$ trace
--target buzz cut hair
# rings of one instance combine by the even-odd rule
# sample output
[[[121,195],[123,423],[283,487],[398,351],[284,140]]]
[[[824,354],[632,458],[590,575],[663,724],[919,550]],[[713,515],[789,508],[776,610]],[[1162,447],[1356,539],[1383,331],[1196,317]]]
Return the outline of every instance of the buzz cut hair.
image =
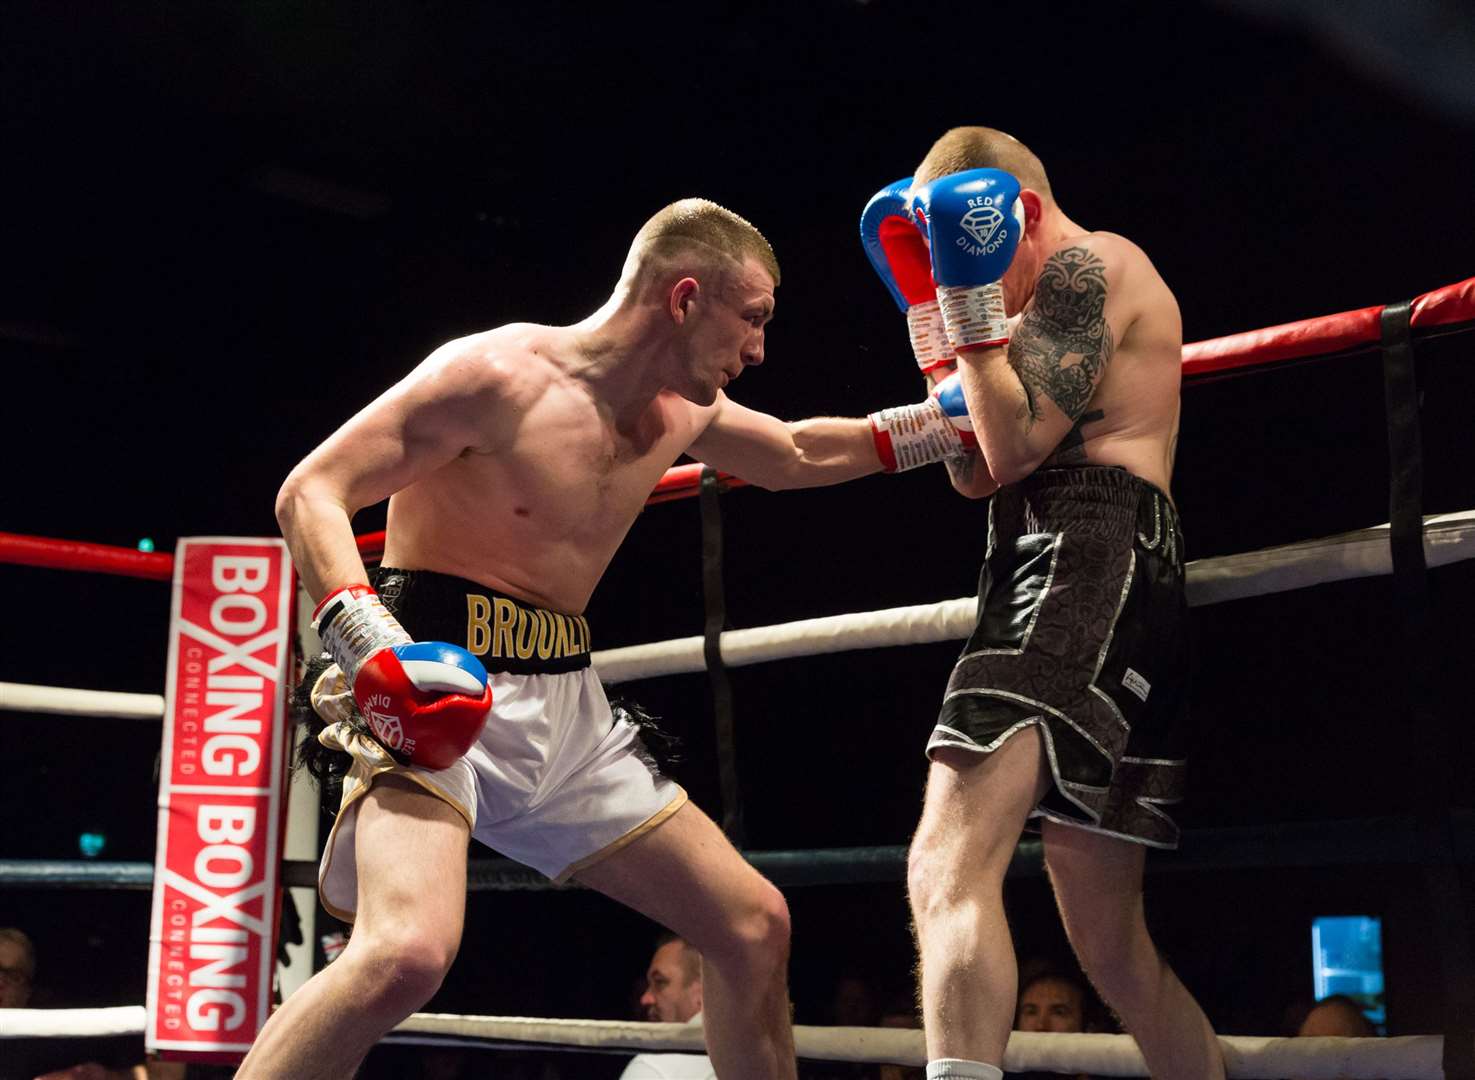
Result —
[[[702,955],[698,949],[681,936],[670,931],[663,931],[658,937],[656,943],[657,950],[672,942],[679,942],[682,946],[681,963],[684,985],[689,985],[702,979]]]
[[[650,218],[637,233],[631,247],[631,259],[644,262],[651,254],[668,261],[694,254],[720,256],[716,261],[740,264],[746,257],[753,257],[771,276],[776,286],[780,280],[780,268],[772,247],[760,231],[748,220],[710,200],[699,198],[687,198],[667,205]]]
[[[936,141],[915,171],[913,184],[918,187],[950,174],[978,168],[995,168],[1013,175],[1023,187],[1032,189],[1053,201],[1053,194],[1043,163],[1026,145],[1005,132],[988,127],[973,126],[952,128]]]

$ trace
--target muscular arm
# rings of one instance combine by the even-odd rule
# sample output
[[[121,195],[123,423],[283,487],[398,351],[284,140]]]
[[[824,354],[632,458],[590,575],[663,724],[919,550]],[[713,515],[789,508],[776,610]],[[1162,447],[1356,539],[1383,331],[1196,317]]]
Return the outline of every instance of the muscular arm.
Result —
[[[770,490],[829,485],[882,471],[869,423],[865,418],[815,418],[789,422],[746,408],[719,394],[715,411],[705,428],[687,450],[697,460]]]
[[[469,449],[482,449],[488,416],[498,405],[495,387],[479,354],[454,342],[431,355],[411,373],[342,426],[292,470],[277,496],[276,515],[295,565],[310,595],[317,600],[333,589],[368,580],[351,530],[351,518],[359,509],[382,500]]]
[[[976,499],[987,497],[997,491],[1000,485],[993,477],[981,453],[971,453],[962,457],[948,458],[944,461],[951,484],[957,492],[969,498]],[[930,393],[938,381],[938,374],[947,375],[947,368],[925,374],[926,389]]]
[[[1092,235],[1056,252],[1045,261],[1035,288],[1032,306],[1023,316],[1008,347],[966,352],[959,358],[965,394],[988,469],[1000,483],[1012,483],[1030,474],[1057,450],[1079,424],[1089,419],[1089,407],[1094,391],[1112,359],[1129,315],[1120,285],[1123,255],[1116,240]]]

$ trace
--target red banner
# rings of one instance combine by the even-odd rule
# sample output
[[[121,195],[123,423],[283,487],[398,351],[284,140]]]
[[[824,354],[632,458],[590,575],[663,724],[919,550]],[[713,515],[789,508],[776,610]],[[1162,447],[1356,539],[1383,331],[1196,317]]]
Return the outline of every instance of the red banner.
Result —
[[[243,1055],[269,1016],[280,900],[279,869],[288,727],[285,712],[291,661],[294,578],[285,545],[279,540],[216,538],[182,538],[175,553],[148,983],[146,1045],[173,1058],[211,1060]]]

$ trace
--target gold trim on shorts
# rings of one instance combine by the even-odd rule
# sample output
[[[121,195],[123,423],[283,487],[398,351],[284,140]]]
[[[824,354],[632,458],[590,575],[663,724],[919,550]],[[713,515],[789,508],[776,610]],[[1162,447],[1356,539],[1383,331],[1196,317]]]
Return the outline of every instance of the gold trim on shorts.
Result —
[[[650,817],[610,843],[593,853],[578,860],[552,878],[554,884],[564,884],[577,873],[598,863],[642,836],[650,832],[666,821],[688,802],[688,795],[680,785],[674,785],[677,791],[676,797]]]
[[[338,831],[346,813],[359,799],[368,794],[376,780],[387,774],[404,777],[455,809],[465,822],[469,833],[474,830],[473,816],[468,807],[434,783],[432,771],[400,764],[375,738],[361,731],[352,721],[353,698],[340,669],[336,664],[328,667],[313,686],[311,696],[312,708],[329,724],[318,735],[318,741],[328,748],[347,752],[353,760],[343,781],[340,805],[325,843],[326,858],[320,869],[318,895],[324,909],[341,921],[352,923],[357,913],[348,913],[329,903],[323,893],[322,883],[331,873]],[[355,862],[355,881],[358,876]]]

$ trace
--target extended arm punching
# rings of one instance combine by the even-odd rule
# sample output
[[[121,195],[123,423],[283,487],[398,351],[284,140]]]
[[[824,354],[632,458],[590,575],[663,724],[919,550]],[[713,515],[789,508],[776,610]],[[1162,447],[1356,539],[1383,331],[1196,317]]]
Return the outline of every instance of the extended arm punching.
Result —
[[[719,394],[715,412],[705,429],[687,450],[695,459],[769,490],[821,486],[843,482],[880,471],[882,467],[868,422],[863,419],[820,417],[790,422],[747,408]]]

